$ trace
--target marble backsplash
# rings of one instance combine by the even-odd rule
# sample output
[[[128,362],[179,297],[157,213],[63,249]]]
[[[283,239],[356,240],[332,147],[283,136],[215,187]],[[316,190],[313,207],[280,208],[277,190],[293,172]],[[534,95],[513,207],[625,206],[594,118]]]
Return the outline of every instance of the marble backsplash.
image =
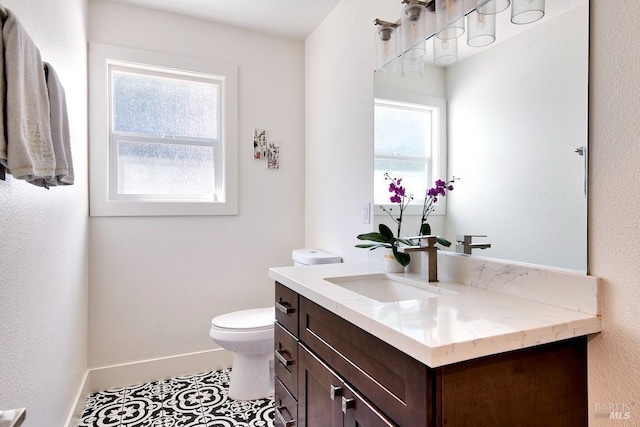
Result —
[[[598,278],[580,273],[544,266],[460,254],[452,252],[438,251],[438,276],[440,281],[449,281],[524,298],[588,314],[600,315],[599,298],[600,285]],[[411,271],[416,272],[420,271],[419,257],[413,257],[410,266]]]

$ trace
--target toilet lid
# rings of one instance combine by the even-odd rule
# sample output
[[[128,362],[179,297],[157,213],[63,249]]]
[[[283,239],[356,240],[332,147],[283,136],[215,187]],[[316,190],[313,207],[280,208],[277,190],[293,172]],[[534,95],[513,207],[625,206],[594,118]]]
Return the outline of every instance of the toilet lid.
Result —
[[[219,328],[234,329],[249,329],[272,328],[275,320],[275,311],[274,307],[268,307],[266,308],[253,309],[237,311],[221,315],[214,318],[213,317],[212,324]]]

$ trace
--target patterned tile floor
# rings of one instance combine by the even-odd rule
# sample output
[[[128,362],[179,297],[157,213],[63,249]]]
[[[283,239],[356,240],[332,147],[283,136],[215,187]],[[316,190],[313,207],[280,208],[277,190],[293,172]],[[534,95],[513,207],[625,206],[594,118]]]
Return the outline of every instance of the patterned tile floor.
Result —
[[[230,369],[218,371],[198,374],[94,393],[88,397],[79,427],[229,427],[233,426],[246,427],[273,427],[274,411],[274,398],[246,401],[240,401],[227,398]]]

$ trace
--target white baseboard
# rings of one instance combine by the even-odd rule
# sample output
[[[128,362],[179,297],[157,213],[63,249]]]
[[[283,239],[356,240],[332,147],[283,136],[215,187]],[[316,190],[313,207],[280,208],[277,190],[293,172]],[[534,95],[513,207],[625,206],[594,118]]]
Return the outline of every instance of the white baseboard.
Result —
[[[223,349],[211,350],[162,358],[139,361],[125,364],[90,369],[90,392],[93,392],[143,383],[185,375],[222,369],[231,367],[233,359],[233,353]]]
[[[89,388],[89,375],[90,371],[87,370],[83,376],[80,386],[76,395],[75,405],[68,417],[65,426],[68,427],[77,427],[80,423],[87,395],[90,393]]]
[[[66,427],[76,427],[79,423],[86,398],[90,393],[105,390],[124,387],[137,384],[172,378],[179,376],[230,368],[233,361],[233,353],[222,348],[200,352],[185,354],[162,358],[139,361],[125,364],[89,369],[85,375],[77,396],[77,401],[73,413],[69,415]]]

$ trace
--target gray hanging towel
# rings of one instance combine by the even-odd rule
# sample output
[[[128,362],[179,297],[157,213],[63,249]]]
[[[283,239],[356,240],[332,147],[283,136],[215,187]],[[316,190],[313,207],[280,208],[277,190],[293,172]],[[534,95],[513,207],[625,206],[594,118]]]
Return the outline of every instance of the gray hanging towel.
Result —
[[[45,78],[44,68],[39,51],[14,14],[10,10],[5,9],[7,16],[2,25],[2,33],[4,52],[4,70],[6,81],[5,125],[6,135],[6,145],[4,152],[0,146],[0,161],[15,178],[25,180],[35,185],[47,187],[55,175],[55,159],[51,136],[49,100]]]
[[[46,80],[49,95],[50,109],[50,125],[52,142],[55,158],[55,176],[47,183],[51,186],[58,185],[70,185],[74,183],[74,176],[71,152],[69,125],[64,89],[59,80],[57,74],[52,66],[48,63],[44,62]]]

